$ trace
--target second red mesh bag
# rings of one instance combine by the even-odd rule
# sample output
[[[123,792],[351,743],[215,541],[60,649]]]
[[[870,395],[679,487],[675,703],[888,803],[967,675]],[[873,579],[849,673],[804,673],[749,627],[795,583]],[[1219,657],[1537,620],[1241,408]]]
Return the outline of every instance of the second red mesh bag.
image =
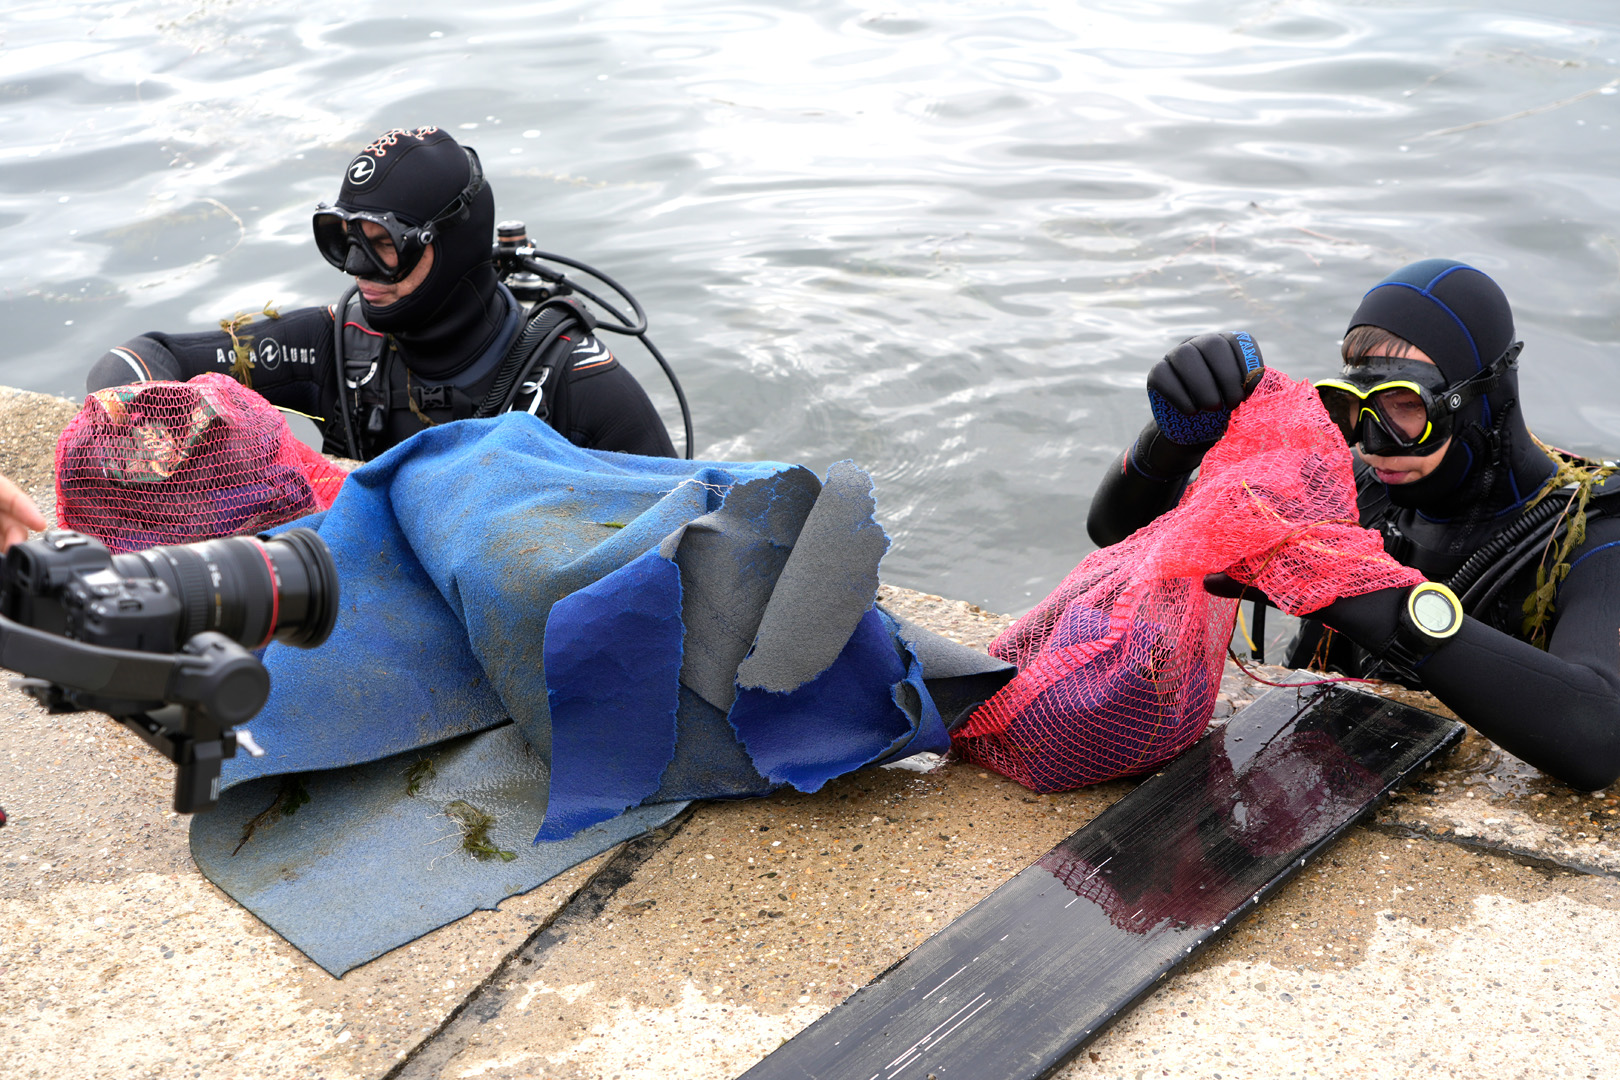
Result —
[[[1210,596],[1201,585],[1205,574],[1224,571],[1240,582],[1255,585],[1289,614],[1304,615],[1337,599],[1424,580],[1385,554],[1379,535],[1358,525],[1350,452],[1310,385],[1272,370],[1233,416],[1227,434],[1205,457],[1198,477],[1174,508],[1122,542],[1089,555],[1045,600],[996,639],[990,653],[1017,665],[1020,673],[974,713],[953,737],[958,753],[1038,791],[1059,791],[1148,770],[1179,753],[1199,737],[1210,721],[1238,602]]]
[[[92,393],[59,438],[56,451],[57,516],[62,525],[95,537],[117,552],[253,532],[330,506],[347,474],[295,438],[282,415],[260,396],[224,374],[208,373],[186,382],[152,382],[109,388]]]

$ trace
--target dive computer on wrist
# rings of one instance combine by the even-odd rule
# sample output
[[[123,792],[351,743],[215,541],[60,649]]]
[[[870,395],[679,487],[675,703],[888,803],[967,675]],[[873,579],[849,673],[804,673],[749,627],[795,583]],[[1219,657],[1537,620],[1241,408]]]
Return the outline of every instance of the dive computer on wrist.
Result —
[[[1386,651],[1387,657],[1410,671],[1436,651],[1460,630],[1464,617],[1463,607],[1457,596],[1446,586],[1437,582],[1421,582],[1410,590],[1402,602],[1395,637]]]

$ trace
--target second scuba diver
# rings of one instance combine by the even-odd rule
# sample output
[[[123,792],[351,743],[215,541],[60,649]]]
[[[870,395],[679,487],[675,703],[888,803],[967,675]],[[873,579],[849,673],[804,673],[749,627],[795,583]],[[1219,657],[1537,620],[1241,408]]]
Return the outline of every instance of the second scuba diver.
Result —
[[[676,456],[668,433],[645,392],[594,333],[585,311],[562,297],[527,312],[498,277],[493,259],[495,202],[475,152],[435,127],[387,131],[349,162],[336,205],[317,208],[313,221],[316,243],[326,260],[357,280],[339,306],[298,309],[252,325],[250,386],[272,403],[313,416],[323,425],[323,451],[365,461],[432,424],[515,408],[535,412],[577,446],[654,456]],[[107,352],[86,376],[87,391],[133,382],[188,379],[208,371],[243,374],[231,331],[180,334],[149,332]],[[339,385],[337,345],[348,377]]]
[[[1361,524],[1381,531],[1388,554],[1431,579],[1411,589],[1389,589],[1337,600],[1305,620],[1286,660],[1292,667],[1317,662],[1355,676],[1376,675],[1429,691],[1475,729],[1528,763],[1580,790],[1598,790],[1620,777],[1620,476],[1593,486],[1584,534],[1558,570],[1547,553],[1557,551],[1569,492],[1557,491],[1528,507],[1559,471],[1557,463],[1531,436],[1519,406],[1516,341],[1510,305],[1495,281],[1476,269],[1450,260],[1427,259],[1399,269],[1367,293],[1352,317],[1342,347],[1343,373],[1316,384],[1329,413],[1357,450],[1356,473]],[[1259,351],[1247,356],[1233,334],[1207,334],[1182,343],[1153,368],[1146,380],[1155,417],[1104,478],[1092,503],[1087,529],[1098,545],[1115,543],[1175,505],[1202,458],[1254,384]],[[1539,589],[1538,566],[1557,592],[1540,619],[1526,620],[1526,600]],[[1210,589],[1238,596],[1236,584],[1218,575]]]

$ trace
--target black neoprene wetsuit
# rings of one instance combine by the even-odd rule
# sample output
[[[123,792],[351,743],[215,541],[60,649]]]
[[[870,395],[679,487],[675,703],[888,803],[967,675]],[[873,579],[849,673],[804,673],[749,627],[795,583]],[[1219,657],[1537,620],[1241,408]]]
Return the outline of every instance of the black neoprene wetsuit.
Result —
[[[466,321],[461,339],[478,343],[463,356],[442,349],[427,362],[402,352],[400,342],[367,326],[360,303],[351,304],[344,322],[344,358],[350,385],[345,395],[355,413],[351,425],[361,459],[369,459],[430,425],[472,416],[497,379],[504,358],[523,327],[523,309],[502,285]],[[539,362],[548,371],[543,389],[544,419],[577,446],[653,456],[676,456],[666,428],[638,382],[584,324],[574,320],[560,331]],[[334,349],[335,307],[303,308],[256,321],[236,334],[252,348],[251,387],[273,404],[309,415],[322,425],[325,452],[351,456],[338,405]],[[85,382],[88,390],[146,380],[185,380],[207,371],[231,373],[235,360],[230,334],[222,330],[186,334],[145,333],[108,352],[94,364]],[[535,317],[570,323],[570,310],[559,306]],[[534,391],[521,388],[512,408],[525,410],[533,403]]]
[[[1467,615],[1459,631],[1408,669],[1390,656],[1418,656],[1396,639],[1407,591],[1393,588],[1334,601],[1307,620],[1287,659],[1298,668],[1316,657],[1352,675],[1376,672],[1428,690],[1477,730],[1513,754],[1576,788],[1598,790],[1620,777],[1620,475],[1612,476],[1593,496],[1584,541],[1572,551],[1547,624],[1546,651],[1529,643],[1523,607],[1549,544],[1533,527],[1541,519],[1549,532],[1561,521],[1548,514],[1569,500],[1559,491],[1533,509],[1526,506],[1555,474],[1555,464],[1526,428],[1519,402],[1514,321],[1506,296],[1488,274],[1454,260],[1431,258],[1398,269],[1365,293],[1350,320],[1344,343],[1347,373],[1378,359],[1432,364],[1444,379],[1419,441],[1402,448],[1368,450],[1397,462],[1404,454],[1429,460],[1424,476],[1387,486],[1363,463],[1357,470],[1361,524],[1380,530],[1390,556],[1457,591]],[[1116,542],[1176,504],[1207,444],[1168,436],[1152,421],[1099,485],[1087,526],[1099,546]],[[1377,410],[1363,407],[1347,435],[1361,445],[1382,446]],[[1206,394],[1182,415],[1207,418],[1217,411]],[[1323,641],[1324,624],[1350,640]],[[1172,435],[1180,421],[1166,413]]]
[[[1417,668],[1420,684],[1488,738],[1527,762],[1578,789],[1597,790],[1620,778],[1620,495],[1595,500],[1584,543],[1572,551],[1570,573],[1559,588],[1547,651],[1526,643],[1521,629],[1523,601],[1535,587],[1535,560],[1510,580],[1486,610],[1471,611],[1460,632]],[[1515,439],[1508,450],[1510,458],[1480,502],[1498,504],[1492,512],[1470,515],[1469,508],[1480,503],[1463,497],[1444,507],[1445,517],[1390,505],[1388,491],[1364,466],[1357,468],[1362,524],[1384,531],[1386,551],[1440,582],[1522,515],[1525,502],[1553,472],[1551,462],[1526,439]],[[1314,620],[1307,620],[1288,657],[1290,665],[1305,666],[1318,648],[1323,623],[1345,634],[1360,649],[1350,650],[1342,640],[1326,656],[1330,666],[1358,675],[1366,672],[1368,653],[1377,654],[1394,635],[1404,590],[1391,589],[1333,602]],[[1117,460],[1094,496],[1087,529],[1099,546],[1117,542],[1176,504],[1189,476],[1151,477],[1131,462],[1141,440]]]

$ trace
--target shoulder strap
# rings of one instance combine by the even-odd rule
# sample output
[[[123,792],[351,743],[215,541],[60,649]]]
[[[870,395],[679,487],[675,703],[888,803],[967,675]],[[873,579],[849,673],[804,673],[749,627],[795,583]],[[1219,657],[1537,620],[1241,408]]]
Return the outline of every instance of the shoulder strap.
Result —
[[[551,346],[568,326],[579,324],[590,330],[596,322],[583,307],[566,297],[553,297],[542,304],[533,312],[503,359],[497,376],[489,392],[472,415],[482,418],[491,417],[509,408],[517,396],[522,378],[528,374],[537,360],[543,362]],[[551,390],[548,369],[539,375],[542,391]]]

